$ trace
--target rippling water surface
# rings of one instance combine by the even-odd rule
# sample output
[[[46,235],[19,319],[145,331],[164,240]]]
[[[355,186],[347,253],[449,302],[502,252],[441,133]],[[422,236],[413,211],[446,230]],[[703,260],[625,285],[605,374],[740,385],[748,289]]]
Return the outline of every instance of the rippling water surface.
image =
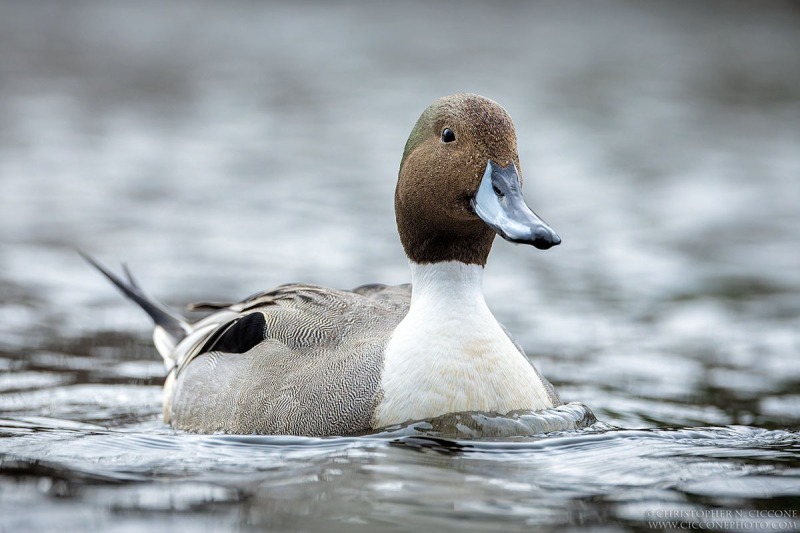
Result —
[[[673,520],[722,530],[796,530],[800,525],[800,13],[796,3],[544,3],[342,4],[5,3],[0,12],[0,530],[310,530],[395,530],[655,529]],[[126,260],[150,292],[178,308],[190,301],[239,298],[282,282],[305,281],[346,288],[373,281],[407,283],[407,267],[394,226],[392,195],[403,142],[420,112],[434,98],[457,91],[478,92],[502,102],[516,121],[528,202],[563,236],[564,244],[547,252],[496,242],[484,283],[489,304],[567,401],[588,405],[600,422],[578,429],[559,428],[537,419],[517,437],[498,437],[401,431],[360,438],[201,436],[176,432],[160,423],[161,364],[149,341],[149,322],[81,261],[74,249],[88,250],[107,263]]]

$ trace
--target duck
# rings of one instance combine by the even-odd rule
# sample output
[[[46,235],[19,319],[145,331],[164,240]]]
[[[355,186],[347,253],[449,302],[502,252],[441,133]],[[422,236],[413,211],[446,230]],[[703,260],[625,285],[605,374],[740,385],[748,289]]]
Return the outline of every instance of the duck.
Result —
[[[372,283],[348,291],[295,282],[253,295],[240,302],[193,304],[189,309],[211,311],[194,323],[146,294],[125,265],[119,276],[86,254],[82,256],[154,321],[153,342],[166,367],[163,400],[163,421],[176,429],[197,433],[288,435],[319,437],[365,435],[395,425],[456,413],[476,411],[501,415],[521,411],[539,411],[563,405],[554,387],[533,365],[518,342],[490,311],[482,291],[483,272],[495,237],[545,250],[561,243],[561,237],[524,202],[515,126],[507,111],[495,101],[475,94],[459,93],[437,99],[421,113],[403,149],[394,200],[397,229],[411,268],[411,284],[394,286]]]

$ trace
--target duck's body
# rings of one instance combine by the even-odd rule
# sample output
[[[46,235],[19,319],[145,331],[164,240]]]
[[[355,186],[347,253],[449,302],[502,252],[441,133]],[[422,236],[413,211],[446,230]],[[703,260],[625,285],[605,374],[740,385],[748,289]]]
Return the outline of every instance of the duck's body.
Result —
[[[555,390],[538,372],[486,306],[481,289],[482,273],[496,231],[508,240],[547,248],[561,241],[522,201],[513,124],[499,104],[475,95],[456,95],[436,101],[420,118],[405,147],[396,196],[396,211],[401,240],[412,265],[412,286],[369,285],[348,291],[299,284],[285,285],[232,305],[205,305],[217,311],[192,325],[145,295],[129,275],[124,282],[91,260],[112,282],[147,311],[156,323],[154,339],[168,370],[164,399],[164,419],[176,428],[202,433],[219,432],[326,436],[362,434],[390,425],[464,411],[508,412],[522,410],[539,410],[561,405]]]
[[[187,338],[175,348],[181,358],[169,375],[165,388],[164,419],[177,428],[204,433],[214,432],[309,435],[348,435],[368,432],[373,426],[373,415],[381,400],[381,370],[387,341],[407,312],[410,300],[410,286],[366,286],[350,291],[295,284],[280,287],[225,309],[204,319],[215,326],[200,340]],[[229,327],[231,318],[238,321]]]

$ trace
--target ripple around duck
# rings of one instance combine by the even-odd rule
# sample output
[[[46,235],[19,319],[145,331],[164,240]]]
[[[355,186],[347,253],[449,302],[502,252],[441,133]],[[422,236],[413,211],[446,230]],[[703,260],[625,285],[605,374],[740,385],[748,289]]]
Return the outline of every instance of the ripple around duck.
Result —
[[[379,431],[375,434],[390,437],[405,436],[422,436],[455,439],[478,439],[519,437],[580,429],[588,427],[597,421],[591,410],[585,405],[578,403],[570,403],[553,408],[536,412],[530,411],[518,411],[503,415],[495,413],[471,412],[450,413],[436,418],[391,426]]]
[[[351,449],[374,450],[389,446],[423,451],[427,449],[487,460],[497,459],[570,456],[575,460],[579,454],[598,452],[597,464],[604,462],[604,451],[636,448],[645,452],[636,455],[653,459],[669,457],[688,459],[701,457],[740,460],[756,464],[800,466],[800,433],[786,430],[770,430],[741,426],[673,429],[623,429],[595,421],[589,409],[579,404],[570,404],[568,409],[553,409],[566,420],[565,413],[569,413],[578,427],[547,432],[530,431],[525,436],[514,434],[501,439],[493,432],[499,417],[489,417],[483,414],[462,413],[409,425],[402,428],[360,437],[317,437],[250,435],[205,435],[189,434],[161,427],[138,430],[110,430],[97,425],[38,417],[0,421],[0,451],[5,457],[26,460],[79,461],[87,459],[94,464],[101,464],[105,458],[122,465],[126,454],[141,459],[185,457],[195,461],[221,461],[233,466],[237,458],[250,466],[256,460],[268,460],[276,456],[293,459],[341,453]],[[480,424],[491,424],[493,435],[475,439],[474,430],[462,433],[462,438],[446,437],[449,428],[458,427],[466,416]],[[532,413],[510,417],[498,425],[506,429],[510,419],[516,429],[519,420],[546,422],[554,413]],[[58,449],[51,445],[58,440]]]

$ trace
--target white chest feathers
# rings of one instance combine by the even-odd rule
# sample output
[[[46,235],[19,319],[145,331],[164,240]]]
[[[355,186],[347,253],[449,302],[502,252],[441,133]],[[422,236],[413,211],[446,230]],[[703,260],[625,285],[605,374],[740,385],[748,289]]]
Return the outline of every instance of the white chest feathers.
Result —
[[[539,410],[554,407],[541,380],[525,356],[520,353],[487,307],[482,294],[482,267],[455,262],[425,265],[412,264],[412,303],[408,314],[394,331],[386,348],[381,384],[383,397],[375,412],[375,426],[379,427],[411,420],[425,419],[453,412],[477,410],[502,413],[522,409]]]

